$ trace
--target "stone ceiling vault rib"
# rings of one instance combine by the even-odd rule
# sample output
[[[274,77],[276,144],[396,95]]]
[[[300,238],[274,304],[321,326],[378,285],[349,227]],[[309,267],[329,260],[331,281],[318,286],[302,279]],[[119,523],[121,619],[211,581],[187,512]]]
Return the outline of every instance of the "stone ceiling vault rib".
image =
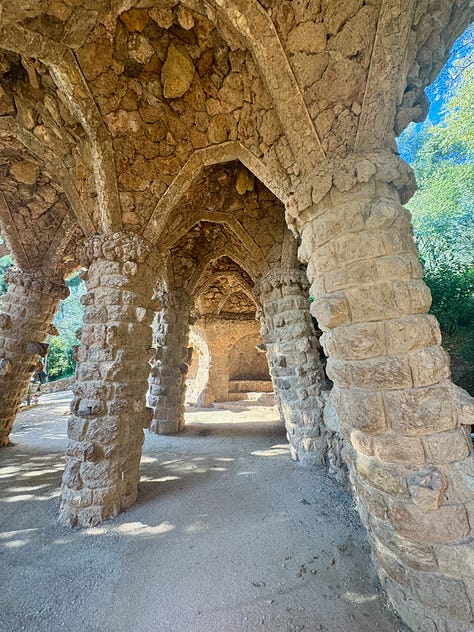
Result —
[[[273,23],[261,5],[255,0],[242,0],[238,3],[227,0],[206,0],[204,4],[212,9],[216,16],[215,23],[220,19],[239,35],[251,53],[260,71],[260,75],[271,96],[283,129],[298,165],[303,172],[311,173],[318,163],[323,162],[326,158],[324,151],[298,85]]]
[[[205,279],[201,285],[196,286],[195,291],[196,296],[197,296],[206,292],[212,284],[222,277],[235,281],[239,288],[255,302],[251,287],[249,285],[242,276],[235,271],[223,271],[212,273]]]
[[[191,277],[186,284],[186,289],[189,294],[193,295],[196,293],[196,289],[200,284],[205,276],[206,270],[210,263],[221,258],[226,257],[230,258],[246,272],[252,279],[254,282],[256,279],[256,275],[255,271],[250,269],[248,265],[248,261],[245,261],[233,252],[231,253],[227,250],[223,250],[217,252],[211,253],[204,257],[202,259]]]
[[[402,9],[400,0],[382,0],[362,106],[355,144],[355,152],[370,151],[384,146],[386,135],[393,126],[396,104],[399,94],[400,77],[404,75],[400,69],[406,61],[407,48],[404,44],[408,38],[408,33],[411,27],[416,6],[416,0],[408,0]],[[395,16],[398,30],[393,32],[393,26]]]
[[[27,253],[24,247],[20,236],[17,229],[8,205],[2,192],[0,190],[0,225],[3,226],[2,234],[5,238],[8,234],[8,239],[7,243],[12,255],[21,268],[26,269],[30,268],[31,266]]]
[[[170,249],[190,230],[197,224],[202,221],[226,226],[236,238],[248,251],[252,255],[256,265],[260,266],[264,274],[268,269],[268,264],[260,249],[255,241],[236,218],[227,213],[219,212],[205,212],[205,211],[197,217],[191,218],[179,226],[167,243],[163,245],[163,249]]]
[[[151,243],[156,244],[159,240],[161,234],[168,221],[170,215],[190,188],[200,177],[204,168],[217,164],[235,161],[239,161],[250,171],[284,204],[291,193],[282,187],[275,191],[275,183],[272,179],[265,165],[238,141],[230,141],[200,149],[195,151],[174,179],[156,206],[143,233]]]
[[[63,45],[49,40],[18,25],[11,25],[0,28],[0,40],[2,48],[18,53],[23,56],[36,58],[48,67],[57,85],[69,98],[71,106],[87,133],[90,140],[93,158],[93,164],[101,222],[101,230],[108,232],[120,230],[122,226],[119,198],[111,139],[75,57],[71,50]]]

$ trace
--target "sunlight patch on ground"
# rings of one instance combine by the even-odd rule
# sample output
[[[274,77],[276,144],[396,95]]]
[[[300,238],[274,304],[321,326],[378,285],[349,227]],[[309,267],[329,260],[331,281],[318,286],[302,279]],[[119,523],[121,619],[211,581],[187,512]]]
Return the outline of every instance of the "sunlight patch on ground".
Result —
[[[251,456],[268,457],[273,457],[285,455],[289,454],[289,446],[284,444],[273,445],[269,450],[258,450],[251,452]]]
[[[98,527],[92,527],[83,532],[83,535],[89,536],[104,535],[126,535],[135,537],[138,536],[150,536],[163,535],[175,529],[177,527],[168,521],[165,521],[155,526],[147,525],[141,522],[133,522],[116,525],[109,525]]]
[[[367,595],[363,595],[359,593],[351,592],[345,592],[344,598],[348,601],[355,604],[361,604],[369,602],[375,602],[379,597],[375,594]]]
[[[27,529],[18,530],[12,531],[8,531],[0,532],[0,539],[7,539],[16,537],[20,535],[24,536],[25,535],[39,530],[36,528],[29,528]]]

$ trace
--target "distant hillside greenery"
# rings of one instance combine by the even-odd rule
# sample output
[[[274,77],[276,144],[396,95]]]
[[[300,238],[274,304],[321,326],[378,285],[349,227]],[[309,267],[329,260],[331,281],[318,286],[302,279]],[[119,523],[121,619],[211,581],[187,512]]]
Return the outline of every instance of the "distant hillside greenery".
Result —
[[[59,332],[59,336],[50,336],[48,340],[49,346],[48,354],[45,360],[46,369],[50,381],[73,375],[75,370],[75,363],[73,359],[73,346],[79,344],[75,333],[81,325],[84,308],[80,302],[80,297],[85,291],[84,284],[76,273],[69,278],[66,283],[70,291],[69,297],[59,303],[54,323]],[[3,278],[7,269],[14,264],[10,256],[0,257],[0,296],[8,290]]]
[[[80,302],[80,298],[85,292],[85,285],[76,273],[69,278],[66,283],[70,291],[69,297],[60,302],[54,321],[54,324],[59,332],[59,336],[50,337],[49,342],[49,348],[46,363],[46,371],[50,381],[74,375],[76,362],[73,359],[73,346],[80,344],[76,337],[76,331],[81,327],[84,309],[83,305]]]
[[[474,29],[472,25],[458,42],[455,58],[450,65],[447,77],[432,89],[430,96],[435,102],[436,120],[429,119],[422,125],[410,125],[398,140],[400,153],[414,168],[419,190],[407,205],[412,213],[414,229],[427,284],[431,289],[433,300],[431,311],[439,320],[444,338],[444,345],[451,355],[454,381],[474,394]]]

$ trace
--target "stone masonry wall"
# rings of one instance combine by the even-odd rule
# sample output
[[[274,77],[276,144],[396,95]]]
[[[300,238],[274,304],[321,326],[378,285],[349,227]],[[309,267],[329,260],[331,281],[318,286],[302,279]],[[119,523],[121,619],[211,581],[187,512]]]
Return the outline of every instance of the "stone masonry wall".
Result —
[[[0,300],[0,330],[2,334],[0,338],[0,447],[8,444],[9,436],[14,420],[25,394],[39,354],[43,356],[46,349],[41,345],[50,331],[51,325],[59,300],[67,296],[68,291],[64,283],[54,282],[41,270],[9,270],[4,277],[9,284],[8,291]]]

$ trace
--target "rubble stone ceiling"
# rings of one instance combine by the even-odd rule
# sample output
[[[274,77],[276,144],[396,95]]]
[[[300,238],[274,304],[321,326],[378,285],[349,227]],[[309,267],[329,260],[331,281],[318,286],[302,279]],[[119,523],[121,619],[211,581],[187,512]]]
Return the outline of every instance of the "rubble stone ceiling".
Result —
[[[206,168],[197,182],[186,194],[163,229],[159,245],[164,250],[168,249],[198,221],[206,221],[224,224],[228,230],[254,250],[256,259],[264,258],[269,266],[276,264],[281,257],[286,226],[283,205],[273,194],[240,163],[233,162],[222,165],[216,165]],[[258,254],[256,248],[260,250]]]
[[[0,138],[0,219],[4,227],[8,250],[15,254],[16,262],[24,268],[40,269],[47,261],[51,271],[60,276],[68,273],[75,262],[76,257],[74,251],[83,234],[71,215],[68,201],[61,188],[45,169],[41,162],[32,157],[18,141],[11,138]]]
[[[238,239],[232,231],[224,224],[218,224],[205,221],[196,224],[182,237],[178,241],[170,251],[172,286],[176,288],[183,288],[193,294],[196,288],[210,271],[210,263],[222,257],[229,257],[244,270],[253,281],[259,276],[266,272],[268,268],[264,259],[255,257],[251,249],[255,242],[247,244]],[[257,247],[257,256],[260,252]]]
[[[197,296],[195,302],[196,311],[201,315],[213,315],[228,318],[237,315],[246,315],[251,318],[255,317],[257,307],[251,293],[250,286],[244,276],[244,272],[240,270],[217,272],[213,272],[207,279]]]
[[[314,181],[324,180],[323,190],[330,188],[334,164],[352,153],[394,149],[394,136],[411,120],[420,120],[427,112],[423,89],[440,70],[452,43],[473,17],[469,0],[296,0],[232,2],[228,0],[141,1],[28,0],[3,4],[0,31],[0,131],[14,137],[57,178],[70,205],[71,222],[76,222],[86,234],[127,228],[144,234],[153,244],[159,241],[164,225],[205,172],[206,165],[240,160],[285,204],[294,190],[305,182],[315,200]],[[393,130],[394,111],[398,120]]]

